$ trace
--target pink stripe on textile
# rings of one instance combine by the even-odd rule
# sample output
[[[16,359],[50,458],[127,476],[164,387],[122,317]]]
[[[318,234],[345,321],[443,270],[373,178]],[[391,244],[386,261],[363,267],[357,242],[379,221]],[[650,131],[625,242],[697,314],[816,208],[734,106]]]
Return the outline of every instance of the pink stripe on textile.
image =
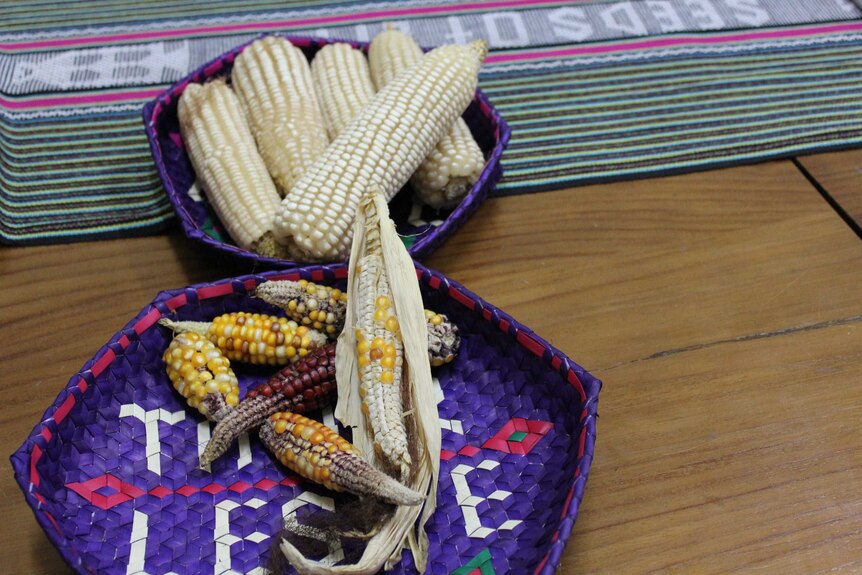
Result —
[[[72,105],[93,104],[101,104],[138,99],[152,99],[162,93],[164,89],[148,89],[144,90],[134,90],[97,94],[76,95],[22,100],[12,100],[0,97],[0,106],[10,109],[22,109],[60,107]]]
[[[485,59],[488,64],[568,57],[582,55],[621,52],[684,45],[711,45],[737,42],[811,36],[825,34],[862,31],[862,22],[849,23],[802,28],[792,28],[747,32],[715,36],[679,36],[655,38],[649,40],[621,42],[612,44],[585,45],[562,49],[553,49],[490,55]],[[103,93],[50,97],[22,100],[14,100],[0,97],[0,106],[10,109],[24,109],[58,107],[74,105],[102,104],[140,99],[145,100],[155,98],[164,90],[152,89],[119,91]],[[503,0],[492,5],[517,4],[533,2],[537,0]],[[0,44],[0,49],[8,49],[8,46]],[[479,4],[466,4],[461,7],[475,6]],[[72,43],[82,39],[67,39]],[[99,39],[104,40],[112,38],[107,36]]]
[[[145,40],[192,34],[208,34],[262,30],[272,30],[278,28],[315,26],[370,19],[391,19],[442,13],[454,13],[486,9],[513,8],[538,4],[567,4],[572,0],[499,0],[490,2],[471,2],[454,5],[430,6],[381,10],[372,10],[355,13],[275,21],[264,21],[212,26],[205,26],[166,30],[78,37],[5,43],[0,44],[0,50],[21,51],[37,49],[65,47],[94,42],[107,43],[119,43],[129,41]]]
[[[588,45],[562,49],[550,49],[531,52],[490,55],[486,58],[485,63],[496,63],[565,57],[572,56],[657,48],[690,44],[705,45],[795,37],[803,37],[815,35],[857,31],[862,30],[862,22],[797,29],[783,29],[749,32],[717,36],[679,36],[655,38],[650,40],[597,45]]]

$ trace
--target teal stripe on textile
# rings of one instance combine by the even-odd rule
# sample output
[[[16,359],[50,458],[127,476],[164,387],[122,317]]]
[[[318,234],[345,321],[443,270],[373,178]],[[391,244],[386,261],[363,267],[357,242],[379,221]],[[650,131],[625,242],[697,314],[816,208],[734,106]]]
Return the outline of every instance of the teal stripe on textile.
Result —
[[[488,65],[479,84],[514,131],[503,162],[504,176],[495,194],[517,194],[595,182],[704,169],[862,144],[862,34],[850,34],[821,43],[799,44],[799,40],[727,45],[717,52],[702,47],[670,52],[659,50],[611,59],[570,59],[550,69],[537,65]],[[137,108],[110,112],[96,108],[68,117],[30,117],[0,113],[0,238],[7,242],[57,241],[157,228],[172,216],[153,168]]]

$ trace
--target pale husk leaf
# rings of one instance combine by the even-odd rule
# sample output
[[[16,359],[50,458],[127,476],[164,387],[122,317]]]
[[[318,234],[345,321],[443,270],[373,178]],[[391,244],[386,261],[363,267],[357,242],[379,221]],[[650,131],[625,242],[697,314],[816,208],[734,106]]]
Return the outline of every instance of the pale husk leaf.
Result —
[[[351,302],[358,302],[356,265],[365,248],[364,238],[369,207],[376,211],[383,253],[384,268],[389,277],[393,302],[401,329],[404,351],[405,402],[413,408],[406,418],[412,422],[410,440],[417,442],[416,456],[413,462],[408,487],[428,496],[422,506],[398,506],[368,543],[360,559],[354,564],[333,566],[309,559],[287,541],[282,541],[281,550],[298,571],[312,575],[345,574],[362,575],[375,573],[400,561],[402,548],[408,547],[421,574],[427,567],[428,543],[425,525],[435,511],[441,441],[440,423],[435,400],[427,350],[427,331],[424,309],[415,268],[388,215],[388,208],[382,193],[365,196],[358,209],[349,263],[345,328],[339,338],[336,354],[336,373],[339,397],[334,414],[342,424],[353,429],[353,443],[371,463],[375,464],[372,439],[361,410],[355,340],[356,308]]]

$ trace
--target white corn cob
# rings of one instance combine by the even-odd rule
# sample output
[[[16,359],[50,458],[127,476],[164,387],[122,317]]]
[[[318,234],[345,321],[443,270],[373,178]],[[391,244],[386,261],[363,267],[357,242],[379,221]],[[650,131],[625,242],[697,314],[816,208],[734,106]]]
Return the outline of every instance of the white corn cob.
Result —
[[[459,117],[411,177],[410,182],[417,197],[427,204],[437,209],[446,209],[455,207],[478,179],[484,166],[484,156],[463,118]],[[369,47],[370,70],[375,87],[379,90],[389,83],[397,74],[418,61],[422,56],[422,50],[411,36],[393,29],[389,29],[375,36]]]
[[[283,197],[323,152],[328,143],[323,120],[314,89],[308,62],[302,51],[282,37],[269,36],[252,43],[237,57],[232,74],[232,83],[239,97],[264,161]]]
[[[178,114],[182,136],[199,184],[204,191],[222,223],[238,246],[271,257],[287,257],[286,250],[275,242],[272,235],[272,215],[279,207],[280,197],[258,151],[235,94],[223,81],[217,80],[204,85],[190,84],[185,88],[179,102]]]
[[[352,236],[352,225],[360,198],[369,190],[381,190],[387,201],[402,187],[448,128],[466,109],[474,95],[479,68],[487,52],[485,41],[475,41],[468,45],[447,45],[429,52],[414,66],[380,91],[327,149],[318,162],[308,170],[283,201],[276,217],[274,229],[277,239],[308,260],[344,260],[348,257]]]
[[[406,487],[427,496],[421,508],[398,506],[390,516],[381,517],[379,530],[367,543],[361,558],[354,563],[336,567],[339,573],[366,574],[376,573],[400,560],[402,547],[409,547],[418,572],[425,573],[430,539],[424,527],[435,512],[440,460],[440,420],[433,394],[433,385],[427,353],[427,331],[422,299],[415,267],[388,214],[388,207],[383,194],[371,191],[362,199],[356,213],[355,234],[348,267],[346,325],[339,338],[335,353],[338,394],[335,417],[353,430],[353,443],[371,463],[393,474],[400,468],[400,480]],[[361,343],[382,329],[384,338],[395,334],[403,353],[400,382],[393,380],[393,385],[400,385],[401,417],[409,435],[409,450],[386,452],[372,426],[390,422],[389,411],[397,411],[400,400],[382,397],[384,411],[374,415],[371,397],[375,390],[362,391],[370,387],[386,387],[386,352],[377,360],[370,353],[377,347],[372,343],[366,351]],[[290,544],[282,544],[282,550],[299,572],[323,575],[333,572],[318,562],[305,558]],[[396,310],[398,327],[392,322],[387,330],[391,310]],[[373,321],[371,335],[361,328]],[[376,362],[380,364],[379,371],[371,367]],[[374,375],[368,379],[368,370]]]
[[[373,83],[378,90],[389,84],[399,73],[417,62],[423,57],[423,51],[416,41],[409,35],[388,26],[385,30],[379,33],[374,37],[369,45],[368,52],[369,68]]]
[[[345,42],[325,45],[315,56],[311,64],[311,72],[329,138],[333,140],[372,98],[375,92],[365,55]]]
[[[393,303],[390,283],[385,269],[376,212],[372,201],[365,204],[368,216],[365,234],[365,251],[358,261],[358,294],[356,318],[356,354],[359,373],[359,394],[362,400],[362,410],[371,429],[375,451],[405,479],[409,472],[410,460],[403,416],[402,385],[403,347],[400,330]]]

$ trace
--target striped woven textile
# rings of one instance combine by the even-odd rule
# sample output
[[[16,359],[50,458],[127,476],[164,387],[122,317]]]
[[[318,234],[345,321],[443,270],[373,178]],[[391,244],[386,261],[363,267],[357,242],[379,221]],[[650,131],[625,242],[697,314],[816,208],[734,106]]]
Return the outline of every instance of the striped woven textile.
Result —
[[[140,107],[164,88],[209,59],[266,31],[367,40],[390,21],[428,45],[485,37],[493,48],[480,77],[480,85],[513,129],[497,194],[527,193],[588,183],[703,169],[862,144],[862,10],[847,0],[580,0],[494,0],[470,2],[399,0],[371,2],[235,0],[231,2],[156,0],[139,5],[128,0],[103,0],[84,2],[0,2],[5,17],[0,22],[0,242],[14,244],[31,244],[147,234],[161,229],[172,216],[152,163],[142,126]]]

